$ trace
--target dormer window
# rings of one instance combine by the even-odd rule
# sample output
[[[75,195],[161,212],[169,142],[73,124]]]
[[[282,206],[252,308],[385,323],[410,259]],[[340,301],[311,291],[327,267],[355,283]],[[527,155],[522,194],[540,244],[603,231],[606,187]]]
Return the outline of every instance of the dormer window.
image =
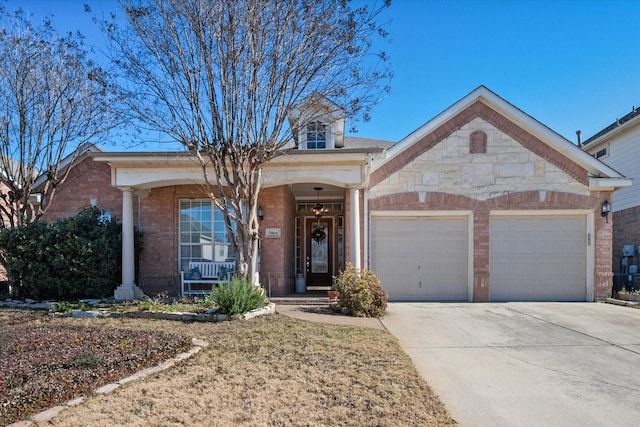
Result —
[[[329,126],[321,122],[315,121],[311,122],[307,125],[306,136],[306,149],[323,149],[327,148],[327,142],[329,135]]]
[[[323,96],[319,94],[313,94],[297,105],[290,113],[288,117],[292,132],[292,135],[298,149],[303,150],[331,150],[344,147],[344,129],[345,111],[340,107]]]

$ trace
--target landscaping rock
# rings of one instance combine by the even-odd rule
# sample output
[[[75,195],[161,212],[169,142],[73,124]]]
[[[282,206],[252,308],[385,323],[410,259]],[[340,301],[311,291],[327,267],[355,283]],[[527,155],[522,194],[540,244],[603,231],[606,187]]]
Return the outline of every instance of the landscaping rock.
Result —
[[[95,318],[102,317],[101,313],[97,311],[90,311],[76,310],[72,310],[71,315],[71,317],[76,318]]]

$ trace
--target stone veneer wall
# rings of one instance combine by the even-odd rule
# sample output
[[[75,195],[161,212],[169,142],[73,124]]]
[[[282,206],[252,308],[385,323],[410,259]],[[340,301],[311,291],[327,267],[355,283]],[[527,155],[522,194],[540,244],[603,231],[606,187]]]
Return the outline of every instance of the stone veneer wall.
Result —
[[[381,180],[370,193],[374,197],[410,191],[437,192],[467,196],[479,200],[484,200],[513,192],[516,187],[519,192],[538,190],[563,192],[588,195],[589,191],[587,187],[563,170],[526,148],[506,134],[480,118],[476,118],[453,133],[427,151],[408,161],[404,167]],[[487,153],[469,153],[470,135],[479,129],[487,134]]]

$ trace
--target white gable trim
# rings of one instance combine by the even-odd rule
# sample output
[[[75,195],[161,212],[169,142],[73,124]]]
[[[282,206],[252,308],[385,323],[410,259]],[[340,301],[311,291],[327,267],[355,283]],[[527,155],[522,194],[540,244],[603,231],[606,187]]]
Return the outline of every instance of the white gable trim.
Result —
[[[480,86],[447,109],[432,119],[387,150],[387,157],[374,166],[377,169],[413,144],[427,135],[452,118],[459,114],[478,100],[501,114],[528,132],[535,136],[550,147],[583,167],[593,175],[599,177],[624,178],[622,175],[585,152],[575,145],[494,93],[484,86]]]

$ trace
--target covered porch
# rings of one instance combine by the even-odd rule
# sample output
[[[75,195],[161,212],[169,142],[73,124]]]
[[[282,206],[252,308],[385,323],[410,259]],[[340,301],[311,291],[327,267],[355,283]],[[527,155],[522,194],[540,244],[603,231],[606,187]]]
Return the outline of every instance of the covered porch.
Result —
[[[279,296],[324,289],[331,286],[332,279],[348,261],[360,267],[364,259],[362,250],[365,246],[362,238],[365,214],[364,192],[371,158],[370,150],[331,150],[335,153],[297,153],[282,155],[264,166],[263,185],[259,200],[262,216],[260,223],[259,271],[261,284],[274,296]],[[96,153],[94,161],[109,163],[111,167],[111,184],[122,191],[122,222],[123,226],[122,257],[123,272],[122,283],[116,291],[116,298],[123,300],[140,298],[143,294],[166,288],[172,294],[179,293],[179,275],[186,256],[181,251],[181,208],[183,201],[206,197],[202,190],[202,170],[187,153]],[[144,233],[144,250],[137,266],[133,245],[133,238],[136,228]],[[320,212],[313,209],[321,204]]]

